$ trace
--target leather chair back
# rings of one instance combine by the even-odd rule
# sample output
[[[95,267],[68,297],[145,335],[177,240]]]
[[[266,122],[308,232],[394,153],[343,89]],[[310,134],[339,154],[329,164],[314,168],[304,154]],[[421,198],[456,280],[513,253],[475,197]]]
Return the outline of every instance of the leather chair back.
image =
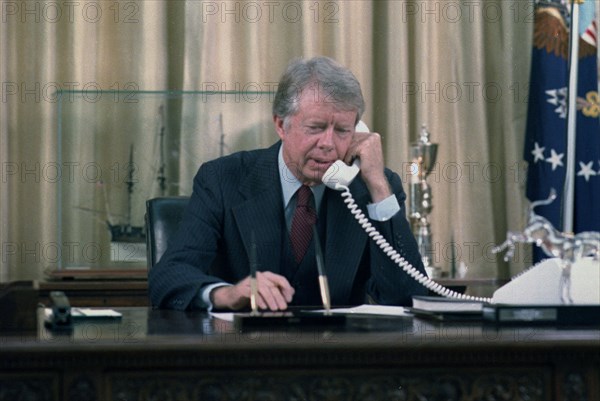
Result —
[[[148,269],[151,269],[160,259],[166,250],[170,238],[176,233],[186,207],[189,201],[189,197],[181,196],[176,196],[172,197],[160,197],[151,199],[146,201],[146,231],[147,261]]]

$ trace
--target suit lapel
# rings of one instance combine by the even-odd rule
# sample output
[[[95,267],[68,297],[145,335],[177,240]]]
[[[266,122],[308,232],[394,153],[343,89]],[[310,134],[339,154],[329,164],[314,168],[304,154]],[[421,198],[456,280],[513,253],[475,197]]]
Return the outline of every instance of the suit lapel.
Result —
[[[326,246],[324,250],[326,257],[325,266],[331,291],[332,300],[338,303],[349,299],[352,287],[367,239],[362,228],[354,218],[348,209],[339,191],[326,189],[327,203],[327,225]],[[351,192],[357,203],[366,204],[365,197],[369,195],[365,187],[353,182]]]
[[[281,222],[284,221],[282,195],[277,161],[277,157],[280,144],[279,143],[270,147],[264,157],[258,159],[254,167],[248,174],[239,189],[242,196],[245,200],[232,209],[247,256],[250,254],[251,241],[253,233],[256,240],[258,270],[264,270],[268,269],[279,274],[281,255]]]

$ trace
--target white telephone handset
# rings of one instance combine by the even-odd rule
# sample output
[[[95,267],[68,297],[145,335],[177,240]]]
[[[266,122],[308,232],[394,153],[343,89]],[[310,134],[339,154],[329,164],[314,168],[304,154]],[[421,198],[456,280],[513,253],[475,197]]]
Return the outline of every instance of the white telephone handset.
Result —
[[[348,187],[360,171],[360,164],[359,159],[355,159],[352,165],[347,165],[344,161],[340,160],[335,161],[324,174],[322,180],[325,185],[333,189],[341,191],[344,187]]]
[[[358,158],[353,161],[353,164],[349,166],[341,160],[338,160],[332,164],[324,174],[322,180],[325,185],[336,190],[342,190],[349,185],[360,171],[360,161]],[[355,128],[355,132],[369,133],[370,131],[367,125],[361,120],[360,120]]]
[[[340,195],[345,198],[344,202],[354,217],[359,223],[365,231],[388,256],[392,260],[410,276],[426,288],[442,296],[470,300],[485,302],[491,302],[490,298],[475,297],[453,291],[437,283],[422,273],[403,258],[371,224],[369,220],[358,207],[353,199],[348,187],[360,171],[360,164],[359,159],[355,159],[351,167],[341,160],[334,162],[324,174],[322,180],[325,185],[333,189],[344,192]],[[370,132],[368,128],[364,122],[359,121],[355,129],[356,132]]]

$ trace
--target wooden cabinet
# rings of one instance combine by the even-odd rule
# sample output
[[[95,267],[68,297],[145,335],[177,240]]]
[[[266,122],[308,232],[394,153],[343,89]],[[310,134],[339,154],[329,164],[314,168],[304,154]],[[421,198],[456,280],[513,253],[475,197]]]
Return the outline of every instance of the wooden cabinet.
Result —
[[[149,306],[150,302],[148,296],[148,286],[146,280],[107,280],[97,281],[75,280],[56,280],[56,281],[39,282],[40,302],[45,305],[49,305],[49,293],[52,291],[62,291],[68,296],[71,306],[88,307],[116,307],[139,306]]]

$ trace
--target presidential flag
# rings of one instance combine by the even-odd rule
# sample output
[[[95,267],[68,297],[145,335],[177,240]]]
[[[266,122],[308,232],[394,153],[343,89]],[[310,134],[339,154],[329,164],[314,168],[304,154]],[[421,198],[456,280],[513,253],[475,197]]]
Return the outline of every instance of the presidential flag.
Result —
[[[549,205],[537,207],[535,212],[547,218],[559,231],[564,231],[565,182],[567,171],[567,124],[569,96],[576,96],[574,172],[571,178],[574,182],[573,199],[572,230],[574,234],[584,231],[600,231],[600,102],[598,94],[597,41],[597,26],[595,16],[595,0],[587,0],[579,6],[578,54],[571,68],[577,68],[578,76],[576,88],[569,88],[569,60],[571,16],[571,0],[541,1],[536,1],[527,127],[524,156],[528,164],[526,193],[529,200],[534,201],[548,198],[552,187],[557,191],[557,199]]]

